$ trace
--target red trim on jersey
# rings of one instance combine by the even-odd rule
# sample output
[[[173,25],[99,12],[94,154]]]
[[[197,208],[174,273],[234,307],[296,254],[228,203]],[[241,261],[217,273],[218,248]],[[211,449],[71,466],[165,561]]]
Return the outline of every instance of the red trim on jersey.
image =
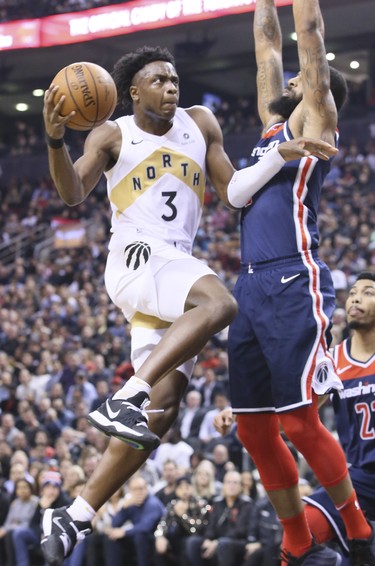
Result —
[[[334,352],[334,356],[339,376],[342,381],[353,379],[362,379],[368,377],[370,373],[375,373],[375,355],[366,362],[360,362],[351,358],[347,348],[347,339],[336,346]]]
[[[271,127],[266,133],[262,135],[262,140],[272,137],[282,130],[284,126],[284,123],[280,124],[277,124]]]
[[[298,221],[300,228],[302,239],[302,250],[304,251],[308,249],[306,234],[305,228],[303,222],[303,209],[304,211],[302,200],[302,195],[304,190],[306,186],[306,177],[312,163],[312,158],[306,158],[306,161],[303,167],[302,171],[299,185],[296,193],[298,200]]]
[[[322,313],[322,307],[321,296],[318,290],[318,270],[316,265],[311,256],[308,246],[308,242],[306,234],[306,227],[303,221],[303,213],[304,209],[302,200],[302,196],[306,186],[306,178],[310,168],[313,166],[313,161],[309,156],[303,166],[303,167],[298,187],[296,193],[298,201],[298,209],[297,218],[300,229],[302,244],[302,251],[305,262],[309,266],[311,275],[312,294],[315,298],[315,304],[317,316],[318,316],[322,326],[322,331],[320,339],[313,358],[306,382],[306,393],[309,400],[311,399],[312,383],[313,376],[316,366],[317,353],[320,345],[326,350],[324,335],[327,326],[327,322]]]

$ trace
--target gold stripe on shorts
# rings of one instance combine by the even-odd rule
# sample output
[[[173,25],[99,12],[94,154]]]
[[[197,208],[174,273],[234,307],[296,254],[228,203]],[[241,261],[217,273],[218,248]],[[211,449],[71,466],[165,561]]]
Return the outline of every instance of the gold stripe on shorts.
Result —
[[[130,322],[132,327],[139,327],[153,329],[163,329],[168,328],[173,323],[164,321],[156,317],[144,314],[140,312],[136,312],[132,318]]]

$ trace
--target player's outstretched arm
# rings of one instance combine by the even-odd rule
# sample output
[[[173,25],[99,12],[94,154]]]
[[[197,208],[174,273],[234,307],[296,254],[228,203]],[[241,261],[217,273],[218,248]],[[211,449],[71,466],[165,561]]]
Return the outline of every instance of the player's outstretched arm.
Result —
[[[299,137],[282,143],[265,153],[263,157],[255,164],[251,166],[235,172],[228,186],[228,200],[231,205],[236,208],[241,208],[247,204],[258,190],[262,188],[280,171],[287,161],[291,161],[305,157],[313,156],[327,161],[336,154],[338,150],[330,144],[321,140],[302,137]]]
[[[324,24],[318,0],[293,0],[293,10],[300,68],[303,91],[303,125],[302,130],[304,136],[317,137],[334,144],[334,137],[337,124],[337,112],[335,104],[330,88],[330,74],[324,42]]]
[[[283,88],[282,36],[274,0],[257,0],[254,17],[254,24],[253,28],[255,45],[255,51],[257,67],[257,84],[258,110],[261,121],[266,129],[279,119],[270,113],[268,108],[271,101],[281,96]]]
[[[96,185],[109,161],[110,157],[108,145],[111,129],[114,125],[108,122],[92,131],[87,138],[83,155],[74,165],[64,142],[65,126],[75,113],[73,112],[63,117],[61,110],[65,96],[61,97],[57,104],[53,100],[58,87],[52,86],[45,92],[43,114],[48,151],[49,167],[52,178],[60,196],[64,202],[70,206],[76,205],[83,201]]]

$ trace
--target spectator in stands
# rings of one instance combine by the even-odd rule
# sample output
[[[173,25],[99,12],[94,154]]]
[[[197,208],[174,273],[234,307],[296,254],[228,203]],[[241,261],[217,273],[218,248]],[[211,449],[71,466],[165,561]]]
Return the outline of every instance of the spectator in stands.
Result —
[[[213,399],[213,404],[214,408],[208,410],[202,421],[199,431],[199,439],[201,440],[204,450],[208,451],[212,450],[214,444],[221,436],[215,428],[213,423],[215,416],[221,412],[224,408],[228,407],[230,403],[227,394],[219,389],[216,393]]]
[[[112,518],[112,526],[107,532],[108,539],[106,543],[106,562],[112,566],[122,566],[129,557],[129,553],[136,557],[136,566],[150,566],[154,550],[154,531],[165,510],[165,508],[157,497],[149,494],[146,482],[141,476],[135,475],[128,482],[129,494],[124,498],[122,509]]]
[[[107,380],[103,379],[98,379],[96,382],[96,398],[93,399],[91,404],[90,407],[90,411],[92,411],[99,407],[108,397],[109,395],[109,385]],[[121,381],[121,386],[122,384],[122,379]]]
[[[259,494],[258,493],[258,489],[257,484],[252,471],[250,470],[244,470],[241,472],[242,492],[243,494],[248,496],[255,502],[258,498]]]
[[[4,437],[8,444],[13,444],[14,439],[19,434],[19,429],[15,425],[15,420],[14,416],[10,413],[3,413],[1,416],[1,427],[3,431]]]
[[[70,501],[73,501],[74,497],[74,491],[77,485],[85,480],[85,473],[82,467],[77,464],[71,464],[67,469],[64,475],[63,479],[62,488],[62,492],[67,496]]]
[[[215,477],[218,482],[223,482],[223,479],[227,472],[235,469],[234,463],[230,460],[229,451],[227,445],[219,441],[213,446],[211,459],[214,465],[215,469]]]
[[[21,527],[17,528],[12,531],[13,550],[17,566],[31,566],[30,555],[30,549],[36,549],[40,547],[40,541],[42,532],[41,527],[41,522],[43,513],[46,508],[56,508],[67,504],[68,500],[61,492],[61,478],[60,474],[54,471],[45,471],[41,477],[41,488],[39,500],[33,515],[27,527]]]
[[[20,479],[25,479],[31,483],[33,483],[33,479],[28,470],[29,465],[29,461],[28,457],[26,453],[22,451],[17,451],[12,454],[10,461],[10,466],[9,477],[3,484],[3,486],[9,494],[11,496],[13,496],[15,489],[16,481]]]
[[[249,518],[251,510],[253,504],[249,498],[241,494],[241,477],[238,471],[229,471],[225,476],[223,484],[223,496],[214,500],[212,504],[212,509],[208,516],[208,524],[201,535],[189,537],[186,542],[186,552],[190,566],[202,566],[210,563],[211,559],[215,557],[216,563],[220,566],[237,566],[240,562],[244,555]]]
[[[125,500],[125,491],[123,486],[100,508],[93,523],[93,534],[84,541],[83,541],[86,546],[86,552],[87,562],[89,566],[103,566],[103,564],[107,564],[105,558],[105,547],[107,538],[107,534],[112,527],[113,517],[122,510]]]
[[[197,497],[205,500],[210,504],[212,504],[213,500],[221,494],[223,485],[220,481],[216,480],[215,473],[215,465],[209,460],[203,459],[194,470],[192,474],[192,478],[193,494]]]
[[[175,423],[164,436],[160,445],[156,450],[154,454],[154,463],[161,474],[164,462],[169,459],[171,454],[173,453],[173,458],[181,472],[184,473],[190,468],[190,457],[194,450],[188,443],[181,439],[180,430],[178,424]]]
[[[165,566],[182,565],[186,566],[186,542],[188,536],[200,534],[207,524],[207,517],[210,507],[204,499],[197,498],[194,494],[193,487],[189,476],[180,476],[176,482],[175,496],[168,504],[155,532],[156,560],[155,559],[156,566]]]
[[[199,433],[200,427],[207,410],[202,405],[202,394],[198,391],[193,389],[186,393],[185,402],[184,406],[180,409],[177,426],[179,426],[181,434],[181,438],[189,444],[196,450],[201,447],[201,442],[199,438]]]
[[[274,508],[267,497],[262,497],[252,507],[250,519],[248,524],[247,541],[245,548],[245,554],[242,566],[279,566],[281,562],[280,556],[282,536],[282,528]]]
[[[154,487],[154,492],[155,496],[159,498],[163,505],[166,507],[171,500],[175,498],[175,491],[177,480],[181,474],[177,465],[176,461],[173,459],[168,459],[163,463],[162,478],[162,486],[159,487],[158,484]],[[173,454],[171,451],[171,457]]]
[[[12,563],[13,557],[12,531],[17,528],[28,527],[30,521],[34,513],[38,503],[38,497],[34,493],[32,484],[25,479],[18,479],[15,483],[15,497],[11,502],[4,522],[2,526],[0,526],[0,539],[4,539],[4,540],[8,565]]]
[[[2,528],[9,510],[10,502],[9,494],[4,490],[0,483],[0,528]],[[0,540],[0,563],[5,565],[6,561],[6,552],[4,543]],[[0,461],[0,475],[2,475],[2,467]]]
[[[211,409],[215,403],[215,396],[217,392],[221,392],[225,391],[223,383],[219,382],[216,374],[214,369],[210,367],[203,368],[203,374],[204,380],[199,388],[199,392],[201,393],[202,397],[202,406],[207,409]]]
[[[94,401],[97,399],[98,395],[94,385],[88,381],[88,375],[86,370],[80,369],[75,373],[74,378],[74,384],[69,387],[66,396],[66,403],[69,409],[73,409],[75,402],[75,394],[78,393],[81,400],[85,403],[86,407],[86,412],[87,414],[87,409],[91,407]]]

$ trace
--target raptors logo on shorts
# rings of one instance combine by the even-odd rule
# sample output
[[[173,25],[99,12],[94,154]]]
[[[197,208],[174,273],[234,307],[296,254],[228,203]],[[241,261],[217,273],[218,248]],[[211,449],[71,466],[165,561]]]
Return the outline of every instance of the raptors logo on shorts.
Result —
[[[127,246],[124,251],[124,257],[125,263],[128,269],[132,270],[136,270],[146,264],[151,254],[151,249],[150,245],[144,242],[136,241]]]

